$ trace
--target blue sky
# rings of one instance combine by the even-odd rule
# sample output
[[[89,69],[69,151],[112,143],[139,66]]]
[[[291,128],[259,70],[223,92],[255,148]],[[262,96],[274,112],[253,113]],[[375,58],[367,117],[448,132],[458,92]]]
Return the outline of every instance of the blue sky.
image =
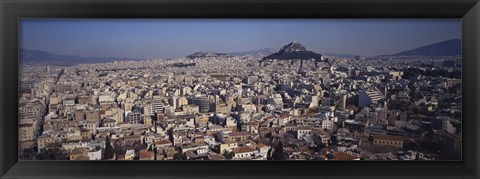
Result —
[[[308,49],[320,53],[347,53],[368,56],[391,54],[438,42],[461,37],[461,19],[21,19],[20,24],[20,47],[33,50],[41,50],[61,55],[96,56],[107,56],[141,58],[169,58],[182,57],[198,51],[233,52],[270,48],[278,49],[292,41],[300,42]]]

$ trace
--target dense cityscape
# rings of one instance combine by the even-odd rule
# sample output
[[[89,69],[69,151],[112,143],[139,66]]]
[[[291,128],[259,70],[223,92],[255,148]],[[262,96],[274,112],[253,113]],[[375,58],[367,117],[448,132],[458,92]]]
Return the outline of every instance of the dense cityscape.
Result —
[[[119,61],[70,65],[43,65],[21,64],[19,84],[19,160],[461,160],[461,56],[414,56],[340,57],[319,54],[309,51],[299,42],[291,42],[269,56],[257,55],[239,56],[209,52],[193,54],[184,58],[129,61]]]

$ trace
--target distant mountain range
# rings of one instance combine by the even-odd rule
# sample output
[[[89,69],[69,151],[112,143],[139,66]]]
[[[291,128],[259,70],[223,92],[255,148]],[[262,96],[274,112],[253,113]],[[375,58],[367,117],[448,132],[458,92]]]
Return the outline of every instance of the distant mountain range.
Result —
[[[138,60],[142,60],[144,59],[139,59],[120,57],[85,57],[65,55],[58,55],[43,51],[35,50],[31,50],[20,48],[19,51],[20,63],[33,64],[44,64],[67,65],[72,65],[86,63],[102,63],[116,61],[128,61],[132,60],[136,61]]]
[[[459,39],[452,39],[450,40],[449,40],[424,46],[410,50],[405,51],[401,52],[391,55],[385,55],[388,56],[454,56],[461,55],[461,40]]]
[[[297,42],[294,41],[284,46],[277,52],[267,56],[263,58],[264,60],[271,59],[283,60],[294,59],[319,59],[323,56],[322,55],[311,51],[309,51],[301,44]]]
[[[302,45],[299,43],[294,41],[284,46],[279,50],[277,51],[271,48],[267,48],[256,50],[236,52],[227,53],[205,52],[196,52],[186,57],[189,58],[218,57],[225,56],[225,57],[232,56],[264,56],[264,59],[316,59],[321,57],[322,55],[315,52],[309,51]],[[72,65],[86,63],[102,63],[116,61],[132,61],[145,60],[140,58],[110,57],[84,57],[69,55],[59,55],[43,51],[25,49],[21,48],[19,51],[20,63],[41,64]],[[454,56],[461,55],[461,39],[452,39],[441,42],[424,46],[410,50],[400,52],[395,54],[387,55],[379,55],[382,56]],[[353,58],[357,55],[349,54],[345,54],[325,53],[326,56],[333,56],[343,58]]]
[[[266,56],[276,52],[274,49],[269,48],[265,48],[263,49],[247,51],[236,52],[224,53],[219,53],[215,52],[207,51],[196,52],[185,57],[192,59],[197,58],[219,57],[239,56],[241,56],[239,57],[246,56]]]
[[[228,56],[228,54],[226,53],[219,53],[208,51],[204,51],[200,52],[196,52],[190,55],[186,56],[188,58],[192,59],[196,58],[200,58],[217,57]]]
[[[229,53],[229,54],[237,56],[266,56],[275,53],[277,50],[270,48],[265,48],[263,49],[249,51],[235,52],[233,52]]]

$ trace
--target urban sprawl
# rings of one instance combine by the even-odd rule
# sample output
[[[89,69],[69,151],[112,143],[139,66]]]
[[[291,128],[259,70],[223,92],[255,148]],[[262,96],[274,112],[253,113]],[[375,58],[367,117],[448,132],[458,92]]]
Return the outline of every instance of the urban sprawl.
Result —
[[[420,56],[397,56],[340,58],[322,55],[320,59],[267,59],[262,56],[224,56],[220,55],[190,58],[145,60],[141,61],[119,61],[65,66],[21,64],[19,84],[19,160],[461,160],[461,56],[432,57]],[[292,51],[302,51],[301,47]]]

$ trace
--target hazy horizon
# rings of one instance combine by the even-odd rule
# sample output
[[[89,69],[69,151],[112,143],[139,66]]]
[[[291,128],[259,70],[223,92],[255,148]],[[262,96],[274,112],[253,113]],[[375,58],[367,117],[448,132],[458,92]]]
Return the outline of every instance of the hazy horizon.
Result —
[[[386,55],[452,39],[461,39],[461,19],[21,19],[20,24],[20,48],[44,51],[60,55],[72,55],[84,57],[105,57],[109,56],[135,58],[172,58],[183,57],[198,51],[210,51],[223,53],[255,50],[267,48],[278,49],[292,41],[296,41],[302,44],[309,50],[321,53],[352,54],[366,56]]]

